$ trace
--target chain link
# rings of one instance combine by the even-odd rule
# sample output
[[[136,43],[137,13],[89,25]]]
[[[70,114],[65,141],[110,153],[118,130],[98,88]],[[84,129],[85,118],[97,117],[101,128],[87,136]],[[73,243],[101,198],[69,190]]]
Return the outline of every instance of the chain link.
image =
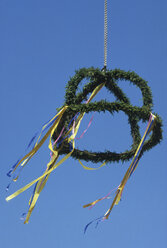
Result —
[[[105,0],[104,5],[104,68],[108,67],[107,66],[107,42],[108,32],[107,28],[108,30],[107,21],[107,0]]]

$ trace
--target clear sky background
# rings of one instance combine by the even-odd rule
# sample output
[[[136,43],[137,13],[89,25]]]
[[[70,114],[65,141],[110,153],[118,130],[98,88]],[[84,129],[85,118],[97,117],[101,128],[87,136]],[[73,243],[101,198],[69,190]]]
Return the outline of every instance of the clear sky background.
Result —
[[[111,204],[112,199],[99,203],[92,210],[82,209],[83,205],[105,195],[120,183],[123,176],[130,163],[111,163],[97,171],[87,171],[82,168],[79,163],[71,158],[52,173],[45,188],[41,194],[39,200],[28,225],[24,225],[20,218],[21,214],[28,210],[28,203],[33,187],[10,202],[5,201],[6,194],[5,189],[10,179],[5,175],[24,151],[27,144],[35,132],[48,120],[56,114],[56,108],[63,106],[66,84],[70,77],[74,75],[76,69],[93,66],[101,69],[103,65],[103,0],[75,0],[71,1],[35,0],[0,0],[0,106],[1,120],[0,124],[1,136],[0,142],[1,148],[0,199],[1,218],[0,225],[0,244],[2,248],[54,247],[60,248],[71,247],[89,248],[114,247],[142,248],[150,247],[155,248],[159,247],[163,248],[167,247],[167,166],[166,162],[167,144],[167,112],[166,108],[167,76],[166,72],[167,64],[167,0],[120,1],[108,0],[108,28],[108,69],[120,68],[124,70],[132,70],[148,81],[153,93],[154,109],[163,119],[163,140],[161,144],[144,154],[137,169],[127,184],[123,194],[122,200],[113,210],[108,221],[102,222],[96,230],[92,224],[84,236],[83,232],[85,225],[92,220],[104,214]],[[99,151],[109,150],[114,151],[123,151],[130,148],[131,143],[130,130],[126,117],[122,112],[113,115],[95,113],[93,122],[83,139],[77,142],[77,147]],[[13,184],[10,189],[9,194],[23,186],[41,174],[49,160],[48,141],[34,159],[28,164],[17,183]],[[127,93],[133,105],[142,106],[141,92],[135,87],[129,84],[119,83],[120,87]],[[107,99],[114,102],[115,98],[104,89],[99,94],[96,99]],[[88,114],[81,125],[80,134],[86,128],[92,115]],[[141,123],[142,134],[146,126]],[[84,162],[85,165],[94,166],[94,164]]]

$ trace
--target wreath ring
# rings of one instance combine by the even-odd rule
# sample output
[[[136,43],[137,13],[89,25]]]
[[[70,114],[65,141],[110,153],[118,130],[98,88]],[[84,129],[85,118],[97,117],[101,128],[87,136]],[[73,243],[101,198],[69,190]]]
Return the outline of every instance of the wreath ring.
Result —
[[[140,142],[141,138],[138,122],[141,120],[144,122],[148,121],[152,107],[152,96],[151,91],[147,84],[147,82],[140,77],[134,72],[126,72],[122,70],[117,69],[109,71],[100,71],[99,69],[89,68],[82,68],[74,75],[68,83],[66,89],[65,101],[65,105],[69,106],[67,110],[64,114],[59,126],[56,132],[53,136],[53,140],[56,140],[57,135],[62,127],[63,125],[67,126],[69,122],[78,112],[81,113],[85,112],[88,113],[94,111],[109,111],[112,115],[116,110],[116,112],[121,111],[128,115],[128,119],[131,129],[131,134],[133,139],[133,143],[131,149],[121,153],[111,152],[112,151],[100,152],[93,152],[85,150],[83,151],[75,148],[71,156],[76,159],[79,159],[87,161],[91,161],[95,163],[100,162],[113,162],[126,161],[133,157]],[[117,80],[122,80],[129,81],[135,85],[141,90],[143,98],[143,107],[132,106],[129,100],[117,84]],[[109,92],[113,93],[117,99],[117,101],[111,103],[104,100],[87,104],[82,102],[87,99],[88,94],[92,93],[95,88],[102,83],[105,83],[105,87],[109,90]],[[162,138],[162,132],[161,127],[162,125],[160,117],[156,113],[156,124],[154,125],[152,134],[149,139],[145,143],[140,156],[142,156],[143,152],[150,149],[158,143],[159,143]],[[86,84],[81,92],[77,94],[77,90],[79,85],[85,78],[90,80],[90,82]],[[69,152],[69,145],[67,142],[63,142],[63,145],[60,150],[60,154],[65,154]]]

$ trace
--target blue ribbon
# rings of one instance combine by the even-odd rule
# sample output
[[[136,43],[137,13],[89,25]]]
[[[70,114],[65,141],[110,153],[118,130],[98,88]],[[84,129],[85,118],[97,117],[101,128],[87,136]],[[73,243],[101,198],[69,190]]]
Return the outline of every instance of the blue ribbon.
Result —
[[[96,219],[95,219],[87,224],[84,229],[84,235],[86,233],[87,229],[92,223],[96,222],[95,228],[97,228],[98,225],[102,220],[104,216],[102,216],[100,217]]]
[[[25,153],[29,148],[30,150],[30,148],[34,143],[33,149],[35,145],[35,143],[34,145],[37,135],[39,135],[40,131],[39,131],[37,132],[36,132],[29,142],[25,150]],[[42,137],[42,135],[54,122],[57,118],[56,116],[51,122],[51,119],[42,126],[42,129],[46,124],[46,127],[42,130],[41,135]],[[20,162],[21,158],[17,160],[17,161],[11,168],[7,174],[8,178],[9,176],[10,178],[13,171],[19,162]]]

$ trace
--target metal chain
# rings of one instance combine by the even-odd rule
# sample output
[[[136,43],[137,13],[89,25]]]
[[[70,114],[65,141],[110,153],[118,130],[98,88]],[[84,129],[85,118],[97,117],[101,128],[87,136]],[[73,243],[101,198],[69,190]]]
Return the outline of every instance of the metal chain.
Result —
[[[107,0],[105,0],[104,5],[104,66],[105,70],[107,66],[107,39],[108,33],[107,18]]]

